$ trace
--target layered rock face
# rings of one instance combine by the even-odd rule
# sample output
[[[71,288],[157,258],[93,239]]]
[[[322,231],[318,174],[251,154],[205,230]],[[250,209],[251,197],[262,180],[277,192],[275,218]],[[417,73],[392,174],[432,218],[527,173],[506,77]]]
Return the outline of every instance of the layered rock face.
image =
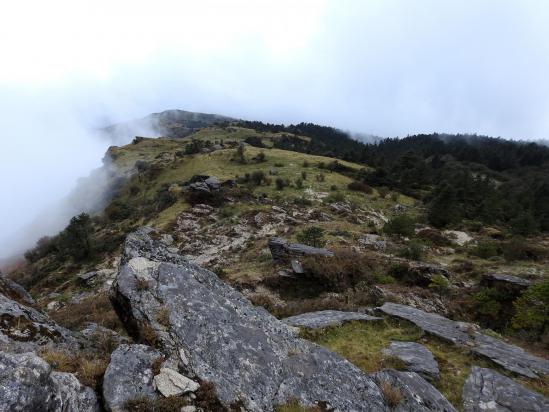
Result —
[[[151,239],[147,229],[142,229],[128,236],[119,273],[113,288],[112,300],[117,310],[130,326],[128,331],[142,340],[153,340],[167,358],[178,360],[180,371],[190,378],[214,383],[220,400],[227,406],[240,402],[250,411],[267,411],[294,398],[306,405],[324,402],[339,410],[352,411],[366,410],[379,411],[387,410],[387,405],[379,388],[373,379],[339,356],[307,341],[297,338],[294,331],[261,308],[256,308],[239,293],[218,279],[215,274],[173,255],[160,244]]]
[[[317,329],[341,325],[347,322],[356,321],[370,322],[371,321],[378,321],[383,318],[368,315],[368,314],[356,312],[350,312],[331,310],[325,310],[323,311],[311,312],[293,316],[283,319],[284,322],[292,326],[310,329]]]
[[[484,368],[473,367],[471,373],[467,379],[463,388],[463,404],[465,412],[540,412],[549,410],[549,400],[538,394],[528,390],[511,379],[504,376],[492,370]]]
[[[398,318],[405,319],[415,324],[426,332],[458,345],[470,348],[474,353],[488,358],[502,367],[512,372],[531,378],[537,378],[543,375],[549,375],[549,361],[532,355],[518,347],[476,331],[472,324],[453,321],[437,314],[429,313],[408,306],[392,303],[385,303],[379,311]]]
[[[95,393],[91,388],[83,386],[72,373],[52,372],[51,367],[42,359],[33,353],[15,354],[0,352],[0,411],[26,411],[30,412],[53,411],[68,411],[91,412],[99,411],[99,405]]]
[[[289,243],[285,240],[281,238],[274,238],[269,241],[269,247],[274,261],[276,262],[287,263],[294,259],[305,256],[318,256],[329,257],[333,256],[333,252],[323,248],[317,248],[302,244],[294,243]]]

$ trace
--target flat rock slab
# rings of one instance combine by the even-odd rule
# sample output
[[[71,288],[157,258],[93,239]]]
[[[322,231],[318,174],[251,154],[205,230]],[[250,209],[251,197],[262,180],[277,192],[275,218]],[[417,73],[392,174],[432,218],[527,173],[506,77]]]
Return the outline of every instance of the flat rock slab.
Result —
[[[408,371],[415,372],[429,380],[438,379],[439,375],[439,371],[438,364],[433,355],[425,346],[414,342],[391,342],[390,346],[382,351],[385,356],[394,356],[403,361]]]
[[[153,382],[154,374],[152,368],[155,361],[163,356],[160,352],[149,346],[136,344],[132,345],[122,344],[111,355],[111,361],[105,372],[102,389],[105,409],[108,411],[121,411],[127,401],[142,397],[153,400],[158,397]]]
[[[474,366],[464,385],[462,393],[464,412],[540,412],[549,411],[549,400],[540,394],[531,391],[518,384],[513,380],[498,373],[490,369],[478,367]]]
[[[0,411],[57,412],[71,411],[88,412],[99,412],[99,405],[94,391],[90,388],[82,385],[73,374],[52,371],[50,365],[33,353],[15,354],[0,351]]]
[[[428,333],[463,347],[467,347],[477,354],[488,358],[508,370],[532,378],[537,378],[541,375],[549,375],[549,361],[529,354],[521,348],[507,343],[499,339],[494,338],[475,331],[471,324],[451,320],[439,315],[422,311],[409,306],[392,303],[386,303],[377,310],[389,315],[410,321],[423,330]]]
[[[346,322],[355,321],[378,321],[383,319],[381,318],[368,315],[363,313],[355,312],[350,312],[330,310],[311,312],[293,316],[283,319],[284,322],[292,326],[312,329],[316,329],[341,325]]]
[[[200,385],[196,382],[186,377],[171,369],[166,368],[162,368],[159,374],[154,377],[154,383],[158,391],[165,397],[174,396],[178,396],[187,393],[196,391]]]
[[[163,246],[148,236],[148,230],[139,230],[128,236],[124,249],[121,266],[113,287],[112,301],[117,311],[124,320],[129,332],[138,338],[143,336],[143,330],[156,333],[156,345],[171,359],[177,357],[181,360],[180,372],[189,378],[211,382],[215,386],[219,400],[226,406],[240,400],[248,411],[269,411],[293,398],[305,406],[322,401],[341,411],[387,411],[388,407],[379,388],[372,378],[343,358],[317,345],[297,337],[291,327],[275,318],[262,308],[255,307],[241,294],[221,281],[214,273],[187,262],[161,250]],[[158,323],[158,313],[163,313],[162,324]]]
[[[483,286],[490,287],[498,285],[507,285],[521,289],[525,289],[533,283],[531,281],[516,276],[505,274],[492,273],[483,275],[480,284]]]
[[[392,412],[457,412],[455,408],[442,396],[438,390],[420,376],[414,372],[402,372],[390,369],[385,369],[372,375],[380,387],[384,388],[385,396],[400,400],[397,405],[392,405]],[[392,397],[388,392],[393,393]]]
[[[279,238],[272,238],[268,244],[272,257],[275,262],[290,262],[293,258],[297,258],[305,256],[311,256],[332,257],[334,253],[327,249],[312,247],[307,245],[296,243],[288,243],[285,239]]]

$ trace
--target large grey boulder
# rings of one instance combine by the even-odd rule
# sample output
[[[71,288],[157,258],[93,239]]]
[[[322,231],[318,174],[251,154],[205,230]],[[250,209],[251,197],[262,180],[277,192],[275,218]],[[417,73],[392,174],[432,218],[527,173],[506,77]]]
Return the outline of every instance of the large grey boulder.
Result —
[[[382,318],[368,315],[364,313],[339,311],[335,310],[324,310],[322,311],[311,312],[293,316],[283,319],[284,322],[292,326],[312,329],[316,329],[334,326],[338,326],[351,321],[364,321],[366,322],[382,320]]]
[[[113,286],[112,300],[117,312],[126,320],[127,330],[137,338],[144,338],[154,333],[154,341],[168,359],[180,358],[179,372],[194,380],[209,381],[215,386],[220,401],[226,406],[240,400],[249,411],[273,411],[274,405],[283,404],[295,397],[302,405],[311,405],[321,400],[342,411],[384,411],[388,408],[379,388],[371,378],[343,358],[308,341],[298,338],[290,327],[261,308],[255,307],[242,295],[221,281],[214,273],[175,257],[163,250],[164,246],[150,238],[148,228],[130,234],[124,246],[122,262],[117,278]]]
[[[549,410],[549,400],[541,395],[531,391],[518,384],[513,380],[498,373],[490,369],[478,367],[474,366],[464,385],[462,393],[464,412],[543,412]]]
[[[470,348],[474,353],[488,358],[509,371],[532,378],[537,378],[541,375],[549,375],[549,361],[529,354],[521,348],[478,332],[472,324],[461,322],[453,321],[437,314],[429,313],[404,305],[392,303],[386,303],[377,310],[389,315],[410,321],[426,332],[460,346]]]
[[[88,412],[94,412],[99,410],[99,405],[95,393],[91,388],[83,386],[73,374],[57,372],[52,372],[51,367],[42,359],[33,353],[15,354],[10,354],[6,352],[0,352],[0,411],[59,412],[71,411]]]
[[[424,378],[429,380],[438,379],[439,375],[439,371],[438,364],[433,355],[425,346],[414,342],[400,342],[396,341],[391,343],[389,347],[383,350],[383,354],[387,356],[393,356],[398,358],[406,365],[406,369],[412,372],[416,372]]]
[[[51,345],[68,345],[66,346],[76,345],[77,341],[74,334],[54,322],[45,314],[29,306],[27,306],[0,294],[0,350],[7,350],[13,352],[25,352],[35,350],[38,346]]]
[[[121,411],[127,401],[142,397],[153,400],[158,397],[153,382],[154,377],[153,366],[162,356],[160,352],[150,346],[142,345],[130,345],[122,344],[111,355],[111,359],[104,376],[102,390],[105,408],[109,411]]]
[[[455,408],[443,397],[438,390],[420,376],[414,372],[402,372],[390,369],[386,369],[372,374],[377,383],[383,389],[385,397],[391,404],[393,412],[425,412],[429,411],[444,412],[457,412]]]
[[[329,257],[333,256],[334,253],[324,248],[317,248],[302,244],[296,243],[288,243],[285,239],[279,238],[271,238],[268,244],[270,250],[274,261],[282,263],[287,263],[294,259],[296,259],[305,256],[314,256]]]

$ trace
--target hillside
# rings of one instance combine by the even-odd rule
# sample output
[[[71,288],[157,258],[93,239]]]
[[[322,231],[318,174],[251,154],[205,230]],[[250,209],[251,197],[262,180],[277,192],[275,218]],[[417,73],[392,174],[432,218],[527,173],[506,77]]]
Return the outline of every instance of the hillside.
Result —
[[[288,126],[239,121],[220,116],[171,111],[152,116],[163,129],[160,137],[135,137],[130,144],[108,148],[104,167],[116,171],[117,184],[102,212],[78,215],[57,237],[45,238],[26,254],[27,264],[8,275],[29,290],[34,302],[16,301],[33,308],[31,325],[50,325],[48,336],[67,336],[60,344],[34,343],[34,336],[44,332],[44,326],[34,327],[29,346],[56,370],[75,374],[82,384],[93,388],[103,407],[113,409],[115,394],[105,385],[121,385],[113,364],[123,361],[137,367],[127,356],[132,353],[157,376],[174,373],[201,388],[169,396],[152,385],[123,406],[129,410],[153,410],[153,402],[171,402],[179,408],[192,405],[205,410],[277,410],[281,411],[314,410],[358,410],[438,410],[473,410],[479,380],[491,380],[517,394],[504,406],[513,411],[549,407],[549,353],[547,347],[549,339],[549,246],[547,196],[549,177],[549,148],[482,137],[423,135],[369,144],[359,143],[337,129],[304,123]],[[100,328],[101,342],[73,344],[89,328]],[[3,322],[1,330],[15,342],[17,322]],[[116,125],[108,132],[127,133],[135,127]],[[501,397],[497,387],[483,402]],[[268,366],[269,362],[280,367],[279,376]],[[130,342],[133,349],[119,349]],[[333,352],[355,364],[349,365]],[[333,367],[320,368],[323,361]]]

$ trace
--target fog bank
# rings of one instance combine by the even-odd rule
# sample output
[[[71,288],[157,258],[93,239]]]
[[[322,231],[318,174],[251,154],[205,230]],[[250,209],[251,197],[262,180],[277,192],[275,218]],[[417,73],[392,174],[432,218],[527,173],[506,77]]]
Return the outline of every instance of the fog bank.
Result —
[[[312,122],[334,126],[360,135],[397,136],[424,132],[475,133],[519,139],[547,139],[549,135],[549,42],[549,6],[542,2],[501,0],[473,1],[398,0],[300,1],[117,1],[74,2],[66,1],[4,4],[0,20],[0,45],[3,55],[0,78],[0,257],[14,251],[22,230],[37,219],[42,226],[33,226],[24,239],[38,238],[45,229],[61,227],[71,212],[83,208],[63,201],[81,178],[100,166],[105,151],[112,142],[97,134],[95,129],[169,109],[181,109],[277,123]],[[93,199],[83,199],[87,205],[101,198],[101,193],[88,192]]]

